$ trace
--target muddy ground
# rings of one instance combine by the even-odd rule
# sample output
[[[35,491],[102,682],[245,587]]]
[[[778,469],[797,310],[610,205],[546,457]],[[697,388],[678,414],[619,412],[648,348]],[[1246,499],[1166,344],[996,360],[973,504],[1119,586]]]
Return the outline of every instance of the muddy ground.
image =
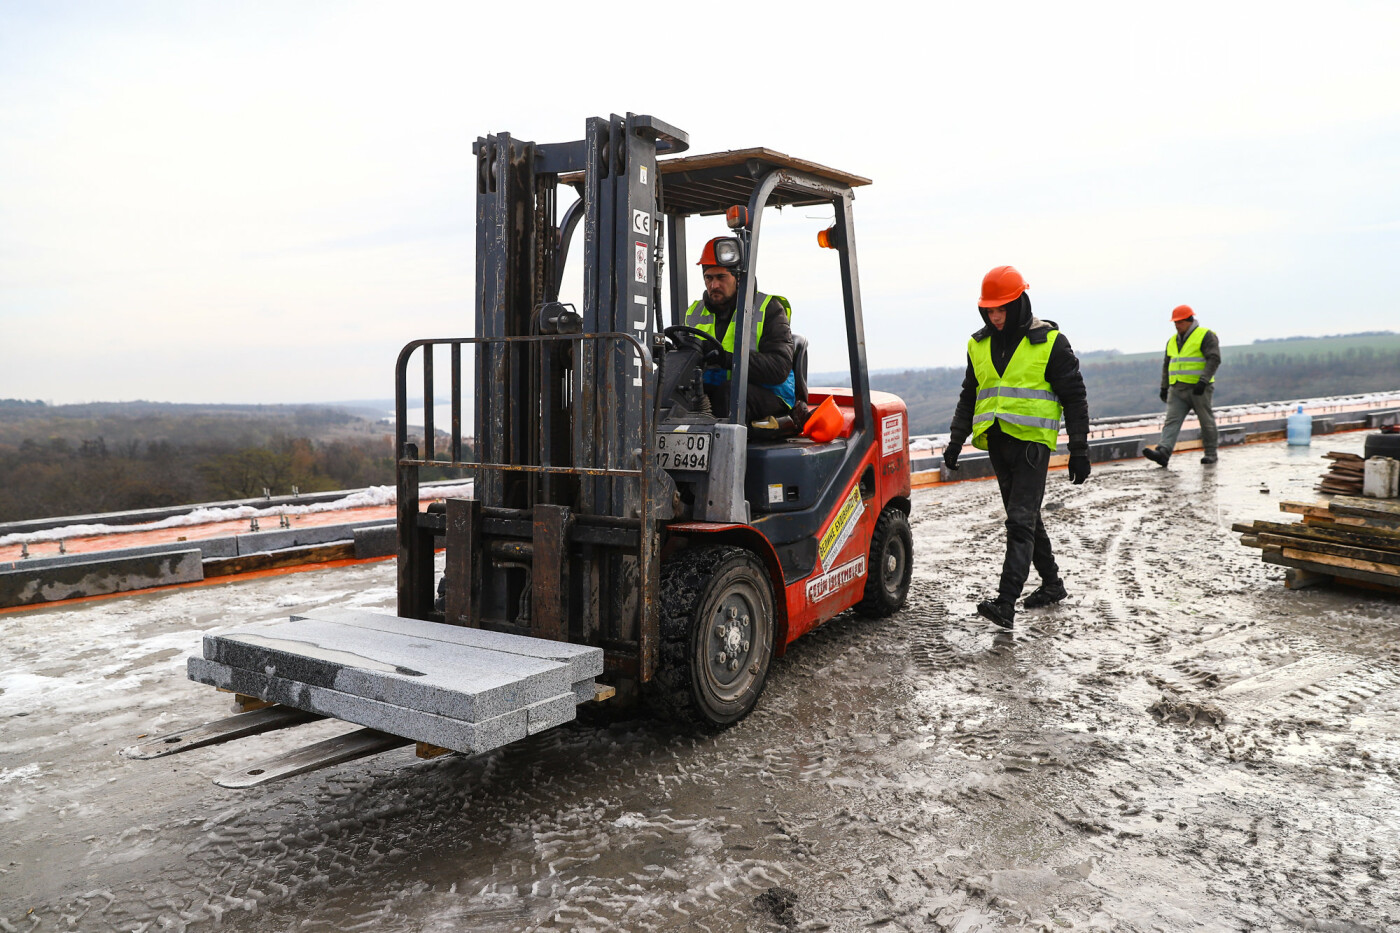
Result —
[[[777,663],[757,713],[721,735],[677,735],[648,720],[573,724],[481,758],[419,761],[407,750],[245,793],[210,784],[223,771],[344,729],[327,723],[157,761],[128,761],[116,753],[138,737],[226,714],[228,698],[183,680],[182,663],[203,632],[328,604],[391,609],[394,567],[386,563],[0,615],[0,930],[961,930],[1400,930],[1400,601],[1346,589],[1284,590],[1281,572],[1238,543],[1230,522],[1275,517],[1280,498],[1310,498],[1327,449],[1360,450],[1360,435],[1329,437],[1309,452],[1272,444],[1229,449],[1213,470],[1184,455],[1167,472],[1142,461],[1098,468],[1082,488],[1052,473],[1046,519],[1073,595],[1059,609],[1023,614],[1013,637],[997,636],[972,610],[1000,569],[1001,522],[995,484],[977,481],[918,492],[913,515],[917,561],[909,608],[887,622],[841,617],[798,643]]]

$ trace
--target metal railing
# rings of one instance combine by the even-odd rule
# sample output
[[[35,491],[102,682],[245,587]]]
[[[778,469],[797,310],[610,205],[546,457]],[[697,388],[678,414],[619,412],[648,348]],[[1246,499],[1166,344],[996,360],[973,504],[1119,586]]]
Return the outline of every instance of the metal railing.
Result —
[[[543,474],[641,478],[643,485],[642,496],[645,501],[646,464],[638,463],[635,469],[616,462],[623,456],[631,456],[635,450],[603,450],[605,466],[556,465],[550,462],[548,417],[539,418],[540,429],[536,433],[533,463],[512,463],[469,461],[463,458],[462,406],[462,345],[544,345],[554,343],[568,343],[576,345],[610,343],[634,350],[643,397],[641,406],[645,449],[654,426],[653,381],[654,364],[649,350],[632,335],[616,331],[585,334],[558,334],[502,337],[429,338],[412,341],[400,351],[395,370],[396,414],[395,451],[399,466],[421,466]],[[451,368],[450,409],[451,430],[445,451],[448,459],[439,459],[435,420],[435,347],[449,347]],[[407,386],[408,367],[416,351],[422,350],[423,410],[423,443],[416,457],[406,455],[409,439]],[[542,381],[552,368],[545,355],[541,353]],[[539,397],[523,403],[541,404]]]

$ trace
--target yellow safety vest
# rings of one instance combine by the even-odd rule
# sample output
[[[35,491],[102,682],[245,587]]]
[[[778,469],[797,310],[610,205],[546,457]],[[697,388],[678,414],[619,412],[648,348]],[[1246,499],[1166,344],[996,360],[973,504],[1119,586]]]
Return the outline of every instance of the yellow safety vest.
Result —
[[[684,317],[684,324],[716,337],[715,317],[702,300],[694,302],[688,307]],[[758,311],[758,322],[755,340],[755,348],[761,341],[769,302],[776,300],[791,322],[792,311],[788,300],[781,296],[763,296]],[[791,371],[782,383],[764,386],[781,398],[791,408],[795,403],[795,375]],[[726,369],[722,374],[716,370],[706,370],[704,377],[706,384],[721,384],[730,380],[732,373]],[[732,315],[720,343],[732,355],[735,345],[735,332]]]
[[[1170,384],[1182,383],[1193,384],[1198,383],[1207,363],[1201,349],[1204,336],[1211,332],[1206,328],[1197,325],[1188,335],[1184,345],[1178,348],[1177,336],[1170,337],[1167,344],[1166,353],[1169,359],[1168,372]],[[1216,377],[1212,376],[1209,382],[1214,382]]]
[[[994,421],[1000,421],[1004,432],[1020,439],[1045,445],[1053,451],[1056,447],[1063,408],[1046,378],[1046,370],[1052,349],[1059,332],[1052,328],[1043,343],[1036,344],[1023,337],[1013,353],[1004,373],[998,374],[992,361],[990,337],[969,340],[968,354],[978,381],[978,390],[973,422],[973,444],[977,449],[987,450],[986,434]]]

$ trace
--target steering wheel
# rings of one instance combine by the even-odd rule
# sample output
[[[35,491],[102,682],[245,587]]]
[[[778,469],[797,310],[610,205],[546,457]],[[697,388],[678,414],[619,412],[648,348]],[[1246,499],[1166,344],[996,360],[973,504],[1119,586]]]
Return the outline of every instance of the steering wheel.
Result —
[[[674,343],[679,343],[678,335],[684,335],[699,339],[703,347],[703,355],[706,360],[723,353],[727,352],[720,341],[713,335],[697,328],[685,325],[672,325],[663,330],[664,335]]]

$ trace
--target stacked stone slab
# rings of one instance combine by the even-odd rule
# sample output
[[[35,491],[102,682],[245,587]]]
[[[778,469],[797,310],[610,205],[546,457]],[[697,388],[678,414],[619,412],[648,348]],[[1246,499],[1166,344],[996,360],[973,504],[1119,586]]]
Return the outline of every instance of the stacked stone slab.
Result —
[[[203,656],[188,659],[188,677],[198,682],[358,724],[403,737],[465,753],[481,753],[576,718],[576,705],[594,699],[597,689],[595,678],[603,672],[603,651],[597,648],[351,610],[328,610],[273,623],[256,624],[204,639]]]

